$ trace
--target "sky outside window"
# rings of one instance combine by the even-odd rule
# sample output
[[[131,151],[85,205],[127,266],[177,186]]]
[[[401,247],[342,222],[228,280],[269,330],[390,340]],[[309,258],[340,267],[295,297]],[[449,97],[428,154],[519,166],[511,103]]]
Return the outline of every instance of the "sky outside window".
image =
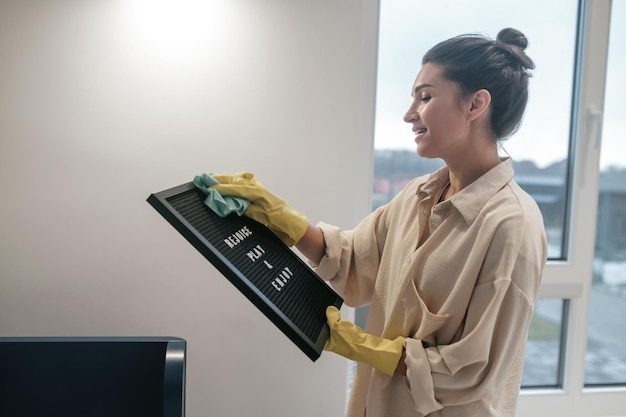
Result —
[[[457,35],[468,33],[482,33],[493,39],[502,28],[513,27],[523,32],[529,40],[529,46],[526,51],[536,65],[530,84],[530,95],[525,118],[519,131],[509,140],[504,143],[505,151],[515,160],[533,160],[540,168],[567,158],[568,151],[577,11],[578,2],[574,0],[560,0],[545,2],[536,0],[520,3],[510,3],[491,0],[467,3],[449,0],[434,2],[419,2],[403,0],[384,0],[381,2],[377,102],[375,141],[376,149],[403,149],[415,151],[414,139],[409,125],[403,122],[402,118],[409,105],[412,84],[421,67],[421,57],[436,43]]]

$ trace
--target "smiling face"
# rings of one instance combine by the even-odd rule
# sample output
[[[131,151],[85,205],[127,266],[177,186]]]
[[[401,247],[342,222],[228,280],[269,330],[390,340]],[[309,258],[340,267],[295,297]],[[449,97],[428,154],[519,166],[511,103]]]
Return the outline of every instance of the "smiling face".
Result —
[[[462,154],[468,141],[468,111],[471,105],[470,100],[461,98],[457,84],[445,78],[440,67],[430,63],[423,66],[416,79],[412,89],[412,103],[404,117],[404,121],[411,124],[417,146],[417,152],[420,156],[428,158],[441,158],[445,160]]]

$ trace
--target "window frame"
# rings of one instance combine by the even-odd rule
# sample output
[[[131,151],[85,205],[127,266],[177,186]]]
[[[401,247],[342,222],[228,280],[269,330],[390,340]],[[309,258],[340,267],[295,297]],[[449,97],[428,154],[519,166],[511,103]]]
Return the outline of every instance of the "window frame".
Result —
[[[565,248],[567,255],[563,261],[549,261],[546,266],[539,298],[562,298],[569,302],[569,316],[564,318],[566,325],[565,333],[563,387],[558,389],[523,389],[518,404],[518,417],[567,415],[573,417],[594,417],[625,414],[626,386],[585,387],[584,381],[588,318],[592,280],[597,210],[599,190],[601,141],[611,16],[612,0],[581,0],[578,32],[577,59],[572,112],[569,179],[569,215]]]

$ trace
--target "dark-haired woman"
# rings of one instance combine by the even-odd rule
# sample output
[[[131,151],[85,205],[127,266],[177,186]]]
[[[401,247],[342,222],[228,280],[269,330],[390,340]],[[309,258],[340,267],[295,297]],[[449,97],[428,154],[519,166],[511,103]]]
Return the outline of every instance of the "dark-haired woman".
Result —
[[[504,28],[495,40],[475,35],[458,36],[438,44],[424,55],[423,65],[411,89],[412,102],[404,118],[414,132],[418,155],[428,158],[441,158],[446,166],[431,174],[414,179],[391,202],[375,211],[349,232],[323,223],[313,225],[266,189],[249,173],[216,177],[222,184],[215,187],[221,194],[245,197],[252,203],[246,214],[270,226],[289,245],[295,245],[314,264],[319,275],[330,282],[349,306],[371,305],[365,330],[340,319],[338,310],[327,311],[331,335],[326,348],[358,362],[347,415],[363,417],[444,416],[514,416],[520,387],[525,344],[547,254],[544,224],[536,202],[514,182],[512,162],[498,155],[498,141],[511,135],[519,125],[527,102],[529,70],[535,67],[524,51],[528,43],[522,32]]]

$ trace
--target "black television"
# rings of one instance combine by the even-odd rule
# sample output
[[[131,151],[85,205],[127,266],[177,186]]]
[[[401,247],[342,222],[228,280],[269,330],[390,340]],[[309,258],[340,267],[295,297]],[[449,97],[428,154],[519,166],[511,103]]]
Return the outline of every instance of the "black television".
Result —
[[[66,417],[161,417],[185,417],[185,392],[186,340],[174,337],[0,337],[0,416],[33,417],[61,416]]]

